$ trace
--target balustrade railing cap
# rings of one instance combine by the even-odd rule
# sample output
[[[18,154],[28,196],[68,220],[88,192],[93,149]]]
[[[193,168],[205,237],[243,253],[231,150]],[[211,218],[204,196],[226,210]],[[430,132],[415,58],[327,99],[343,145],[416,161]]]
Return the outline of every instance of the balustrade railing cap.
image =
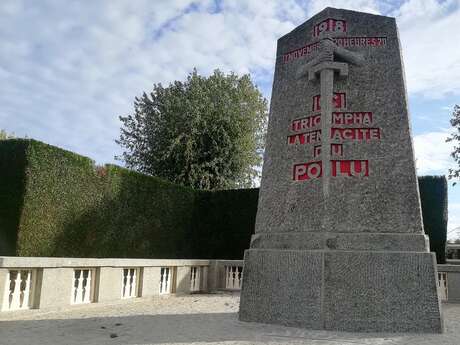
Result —
[[[56,267],[148,267],[171,266],[208,266],[212,260],[192,259],[137,259],[115,258],[71,258],[33,257],[14,257],[2,256],[0,259],[0,268],[33,268]]]
[[[229,266],[243,266],[244,260],[216,260],[219,264]]]
[[[437,267],[438,272],[460,272],[460,265],[458,264],[438,264]]]

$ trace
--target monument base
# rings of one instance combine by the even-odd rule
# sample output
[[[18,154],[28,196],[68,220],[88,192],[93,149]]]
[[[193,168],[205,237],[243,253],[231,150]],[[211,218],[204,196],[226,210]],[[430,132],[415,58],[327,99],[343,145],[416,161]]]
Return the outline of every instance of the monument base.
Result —
[[[297,250],[249,249],[245,253],[245,263],[239,317],[241,321],[272,323],[305,328],[359,332],[442,332],[441,313],[437,295],[436,276],[436,263],[434,254],[426,252]]]

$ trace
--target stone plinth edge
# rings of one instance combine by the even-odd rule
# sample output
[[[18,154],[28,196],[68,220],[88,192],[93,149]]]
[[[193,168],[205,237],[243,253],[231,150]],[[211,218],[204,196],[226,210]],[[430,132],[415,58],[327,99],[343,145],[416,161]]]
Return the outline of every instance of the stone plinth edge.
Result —
[[[245,273],[243,279],[239,318],[243,321],[283,324],[289,326],[329,330],[357,332],[417,332],[438,333],[442,332],[441,312],[437,294],[435,259],[434,254],[425,252],[380,252],[277,250],[250,249],[245,252]]]

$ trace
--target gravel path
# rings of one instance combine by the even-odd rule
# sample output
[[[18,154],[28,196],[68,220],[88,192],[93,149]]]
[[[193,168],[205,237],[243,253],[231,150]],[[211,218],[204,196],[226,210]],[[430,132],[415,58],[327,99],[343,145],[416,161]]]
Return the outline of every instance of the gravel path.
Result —
[[[444,311],[446,328],[445,333],[438,335],[426,334],[422,335],[408,334],[379,334],[369,333],[365,334],[308,330],[272,325],[239,322],[237,316],[239,301],[239,294],[220,294],[194,295],[149,299],[138,299],[134,301],[122,301],[110,304],[96,304],[72,307],[65,310],[49,312],[37,310],[0,313],[0,345],[62,344],[67,345],[81,344],[96,345],[112,344],[116,345],[125,344],[134,345],[161,344],[176,345],[195,344],[210,345],[214,344],[233,345],[272,344],[347,345],[365,344],[386,345],[404,344],[417,345],[439,344],[460,345],[460,305],[444,304]]]

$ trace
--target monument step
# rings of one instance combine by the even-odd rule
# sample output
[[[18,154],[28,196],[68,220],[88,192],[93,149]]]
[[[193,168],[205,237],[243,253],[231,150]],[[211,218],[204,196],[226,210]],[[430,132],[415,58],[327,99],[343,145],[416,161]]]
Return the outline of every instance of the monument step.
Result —
[[[290,232],[288,233],[257,233],[252,236],[251,243],[251,249],[280,249],[303,250],[321,250],[325,249],[334,250],[378,251],[388,251],[429,252],[429,241],[427,236],[423,234],[397,233],[347,233],[325,232]]]
[[[245,261],[239,318],[244,321],[281,324],[289,326],[319,329],[357,332],[442,332],[440,306],[437,296],[435,257],[433,253],[395,252],[276,250],[250,249],[245,252]]]

